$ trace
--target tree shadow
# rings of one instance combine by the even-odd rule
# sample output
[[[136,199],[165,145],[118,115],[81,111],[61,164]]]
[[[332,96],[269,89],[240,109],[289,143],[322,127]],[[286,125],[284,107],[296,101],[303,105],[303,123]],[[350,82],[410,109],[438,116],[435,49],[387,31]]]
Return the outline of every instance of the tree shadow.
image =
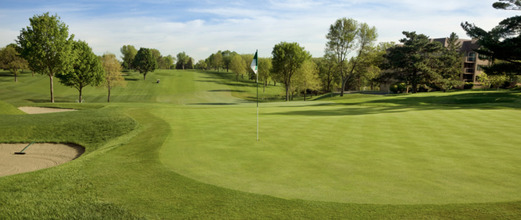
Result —
[[[226,89],[221,89],[219,90],[208,90],[208,92],[245,92],[244,90],[240,90]]]
[[[385,98],[373,100],[347,103],[318,103],[306,105],[293,106],[296,107],[323,107],[330,106],[334,109],[315,109],[298,111],[292,111],[273,113],[273,115],[289,115],[312,116],[341,116],[364,115],[375,114],[396,113],[408,111],[443,110],[476,109],[485,109],[489,110],[496,109],[517,109],[521,108],[521,97],[519,92],[510,92],[493,92],[473,93],[457,94],[445,96],[418,96],[411,97],[405,96],[401,97]]]
[[[190,103],[186,105],[204,105],[219,106],[223,106],[236,105],[239,103]]]

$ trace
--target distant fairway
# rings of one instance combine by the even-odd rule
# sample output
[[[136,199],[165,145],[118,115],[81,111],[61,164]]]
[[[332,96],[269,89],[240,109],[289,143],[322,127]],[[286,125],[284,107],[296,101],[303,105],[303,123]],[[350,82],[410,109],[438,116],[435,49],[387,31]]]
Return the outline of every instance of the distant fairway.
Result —
[[[232,73],[159,70],[148,75],[146,82],[136,72],[126,76],[128,87],[113,89],[111,103],[106,103],[106,89],[88,87],[84,92],[86,103],[76,104],[77,91],[55,83],[57,104],[49,104],[48,78],[24,73],[15,84],[9,74],[0,71],[0,142],[25,143],[29,141],[71,143],[85,145],[86,153],[74,161],[53,168],[0,178],[0,219],[23,218],[40,218],[69,219],[73,218],[162,219],[334,219],[344,218],[390,219],[495,219],[515,219],[521,216],[521,144],[520,93],[515,91],[480,91],[381,96],[377,95],[348,94],[344,97],[321,97],[320,101],[272,102],[261,103],[260,142],[255,141],[255,86],[249,81],[234,82]],[[73,108],[80,111],[35,115],[26,115],[17,110],[17,106],[39,106]],[[270,86],[261,96],[264,101],[276,99],[282,95],[282,88]]]

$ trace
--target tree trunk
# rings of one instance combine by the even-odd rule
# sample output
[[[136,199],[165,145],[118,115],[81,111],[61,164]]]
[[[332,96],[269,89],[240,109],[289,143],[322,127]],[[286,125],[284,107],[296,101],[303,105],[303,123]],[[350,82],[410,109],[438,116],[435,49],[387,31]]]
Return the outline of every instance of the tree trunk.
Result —
[[[146,80],[146,76],[147,72],[145,72],[144,75],[144,80]]]
[[[50,81],[50,91],[51,99],[51,103],[54,103],[54,99],[53,84],[53,75],[49,75]]]
[[[14,81],[17,82],[18,82],[17,79],[17,74],[14,74]]]
[[[108,93],[107,102],[110,102],[111,88],[109,84],[108,86]]]
[[[290,86],[288,82],[285,87],[286,87],[286,101],[289,101],[290,99],[289,88]]]
[[[304,101],[306,101],[307,88],[306,90],[305,88],[304,93]]]
[[[82,88],[79,88],[78,92],[79,90],[79,97],[78,102],[81,103],[82,103]]]
[[[342,76],[341,91],[341,92],[340,96],[343,97],[345,88],[345,85],[347,81],[348,80],[344,79],[344,76]]]
[[[237,72],[236,74],[236,80],[238,83],[238,78],[239,74]]]

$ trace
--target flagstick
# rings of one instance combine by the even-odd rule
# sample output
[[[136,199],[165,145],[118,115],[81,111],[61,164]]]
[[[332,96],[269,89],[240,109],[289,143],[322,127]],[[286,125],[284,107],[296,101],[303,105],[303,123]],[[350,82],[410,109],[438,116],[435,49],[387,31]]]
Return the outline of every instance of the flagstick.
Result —
[[[257,141],[259,141],[259,74],[255,74],[257,75]]]

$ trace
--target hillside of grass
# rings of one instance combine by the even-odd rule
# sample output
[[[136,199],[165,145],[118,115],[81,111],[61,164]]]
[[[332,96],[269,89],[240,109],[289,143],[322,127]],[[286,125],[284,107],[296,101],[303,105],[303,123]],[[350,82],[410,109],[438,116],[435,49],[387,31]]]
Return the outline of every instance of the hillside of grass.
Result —
[[[234,75],[217,72],[159,70],[148,75],[146,81],[137,72],[126,75],[127,87],[113,90],[113,102],[106,104],[106,89],[89,87],[85,92],[86,103],[75,103],[77,92],[56,83],[56,104],[49,104],[48,78],[24,73],[16,84],[8,74],[0,74],[0,112],[14,111],[16,106],[43,106],[77,108],[81,111],[37,115],[5,114],[0,117],[0,142],[69,142],[82,144],[88,152],[74,161],[52,168],[0,178],[0,219],[310,219],[352,218],[377,219],[517,219],[521,214],[521,196],[516,190],[521,180],[519,142],[520,122],[518,118],[520,98],[517,91],[480,91],[402,95],[382,95],[348,94],[344,97],[323,97],[320,101],[274,102],[260,103],[261,141],[255,141],[256,108],[251,98],[256,96],[256,86],[249,81],[234,82]],[[270,87],[266,97],[278,97],[278,87]]]

